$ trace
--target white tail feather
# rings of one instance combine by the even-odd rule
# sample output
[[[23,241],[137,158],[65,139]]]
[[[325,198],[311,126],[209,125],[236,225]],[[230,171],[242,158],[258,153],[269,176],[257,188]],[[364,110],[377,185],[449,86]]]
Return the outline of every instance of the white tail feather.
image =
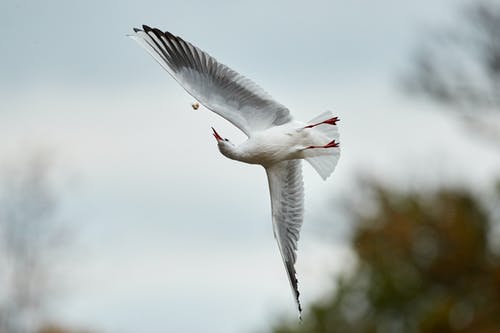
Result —
[[[340,155],[337,151],[337,155],[324,155],[306,158],[307,162],[313,167],[322,178],[324,181],[331,175],[335,168],[337,164]],[[331,147],[326,149],[332,149]]]
[[[338,141],[339,134],[338,133],[338,127],[335,125],[323,124],[318,126],[314,127],[315,130],[325,135],[330,141],[334,139]],[[312,119],[308,122],[308,125],[316,124],[334,117],[334,115],[331,111],[327,111]]]
[[[340,148],[317,148],[304,151],[305,158],[321,177],[325,180],[332,174],[337,164],[340,154]],[[312,128],[318,136],[322,136],[325,144],[326,144],[334,139],[338,144],[339,140],[339,135],[338,128],[336,125],[322,124]],[[309,121],[309,125],[317,124],[334,117],[333,113],[331,111],[327,111]]]

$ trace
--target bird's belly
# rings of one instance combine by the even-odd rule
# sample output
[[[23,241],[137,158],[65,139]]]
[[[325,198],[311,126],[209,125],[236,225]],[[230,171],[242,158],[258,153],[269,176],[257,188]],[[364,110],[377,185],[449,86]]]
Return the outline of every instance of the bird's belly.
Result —
[[[279,143],[270,142],[266,140],[266,142],[254,142],[250,145],[246,145],[245,152],[241,157],[241,161],[252,164],[260,164],[266,166],[271,165],[286,160],[301,158],[298,147],[294,141],[280,140]]]
[[[244,155],[241,161],[252,164],[271,165],[284,160],[289,159],[287,154],[286,154],[281,150],[269,150],[265,152],[257,151],[251,151]]]

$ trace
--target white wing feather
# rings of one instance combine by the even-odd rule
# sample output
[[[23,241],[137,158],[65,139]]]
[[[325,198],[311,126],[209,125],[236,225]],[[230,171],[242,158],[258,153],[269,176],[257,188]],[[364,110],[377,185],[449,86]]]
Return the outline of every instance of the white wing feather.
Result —
[[[266,169],[271,197],[273,228],[274,233],[287,273],[300,316],[302,310],[299,298],[298,282],[294,265],[296,261],[296,253],[300,230],[303,220],[304,191],[303,186],[301,160],[290,160],[278,163]]]
[[[286,123],[292,120],[288,109],[275,101],[264,90],[248,79],[229,68],[198,48],[176,36],[144,25],[143,30],[135,28],[134,34],[129,36],[146,49],[163,68],[190,94],[206,107],[229,121],[244,132],[249,137],[255,132]]]

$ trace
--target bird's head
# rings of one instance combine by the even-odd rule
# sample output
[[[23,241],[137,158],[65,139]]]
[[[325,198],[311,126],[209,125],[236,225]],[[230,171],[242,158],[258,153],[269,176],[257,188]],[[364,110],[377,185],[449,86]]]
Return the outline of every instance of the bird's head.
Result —
[[[217,131],[212,127],[213,133],[213,135],[217,141],[220,152],[224,155],[228,157],[232,156],[232,152],[234,151],[235,147],[235,145],[230,141],[226,138],[221,137]]]

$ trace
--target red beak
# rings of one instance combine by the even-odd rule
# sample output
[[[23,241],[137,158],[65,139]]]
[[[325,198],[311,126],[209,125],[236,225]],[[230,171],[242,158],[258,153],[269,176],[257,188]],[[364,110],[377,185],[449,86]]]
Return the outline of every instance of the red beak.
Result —
[[[212,126],[212,128],[214,137],[215,137],[217,141],[222,141],[223,139],[217,132]]]

